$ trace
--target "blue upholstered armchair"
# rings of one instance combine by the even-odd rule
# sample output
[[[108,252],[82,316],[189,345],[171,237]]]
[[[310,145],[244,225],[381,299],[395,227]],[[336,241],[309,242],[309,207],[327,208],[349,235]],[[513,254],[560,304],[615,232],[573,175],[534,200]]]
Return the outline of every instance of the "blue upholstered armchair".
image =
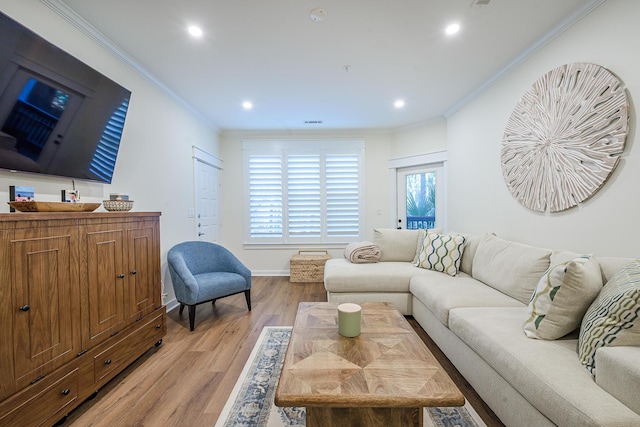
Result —
[[[194,330],[196,304],[212,301],[213,304],[217,299],[244,292],[249,312],[251,309],[250,291],[251,285],[251,272],[227,249],[217,244],[201,241],[189,241],[177,245],[170,249],[167,256],[169,270],[177,300],[180,304],[180,314],[182,314],[185,304],[189,309],[190,331]]]

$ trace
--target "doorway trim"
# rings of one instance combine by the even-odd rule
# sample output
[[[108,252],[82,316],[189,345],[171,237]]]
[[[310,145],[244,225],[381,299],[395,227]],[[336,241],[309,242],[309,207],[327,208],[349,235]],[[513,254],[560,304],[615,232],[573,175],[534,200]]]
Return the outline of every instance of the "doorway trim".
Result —
[[[223,171],[223,160],[214,155],[207,152],[196,146],[192,146],[192,158],[215,167]]]
[[[448,155],[447,151],[439,151],[435,152],[411,156],[403,157],[389,160],[388,164],[389,172],[389,184],[391,189],[390,196],[391,197],[390,204],[391,207],[390,228],[397,228],[397,218],[398,206],[397,201],[398,197],[397,192],[397,181],[398,169],[422,166],[429,166],[437,164],[442,164],[443,172],[445,179],[443,187],[444,194],[443,201],[446,210],[447,202],[447,179],[448,172],[447,167]],[[441,226],[442,230],[447,230],[447,215],[445,213]]]
[[[199,240],[197,223],[198,221],[198,209],[199,191],[197,181],[196,172],[199,164],[203,164],[215,168],[217,174],[220,180],[220,174],[223,169],[223,160],[214,155],[209,153],[198,147],[192,145],[193,173],[193,208],[190,212],[189,216],[193,218],[194,234],[196,239]],[[216,232],[216,236],[218,235],[222,222],[219,200],[216,206],[216,216],[218,220],[218,232]]]

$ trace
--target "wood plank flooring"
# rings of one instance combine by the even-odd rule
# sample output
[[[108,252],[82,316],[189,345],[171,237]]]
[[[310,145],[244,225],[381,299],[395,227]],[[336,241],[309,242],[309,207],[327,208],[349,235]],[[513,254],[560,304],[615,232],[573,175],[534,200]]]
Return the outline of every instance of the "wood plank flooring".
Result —
[[[181,317],[176,309],[167,314],[168,331],[161,346],[150,350],[100,390],[94,398],[85,402],[70,414],[61,425],[67,427],[99,427],[176,426],[213,427],[253,347],[264,326],[293,326],[299,301],[326,301],[326,294],[322,283],[290,283],[287,277],[254,277],[252,289],[252,311],[248,313],[243,293],[219,300],[214,305],[202,304],[197,307],[195,330],[190,333],[186,311]],[[499,427],[503,425],[413,319],[409,318],[410,323],[488,426]]]

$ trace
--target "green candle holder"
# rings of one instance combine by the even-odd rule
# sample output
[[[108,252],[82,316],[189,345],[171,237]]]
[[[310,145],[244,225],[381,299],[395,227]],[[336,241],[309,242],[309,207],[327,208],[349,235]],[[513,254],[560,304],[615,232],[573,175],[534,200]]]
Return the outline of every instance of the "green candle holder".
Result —
[[[345,303],[338,305],[338,324],[339,334],[345,337],[355,337],[361,334],[361,308],[358,304],[348,303]]]

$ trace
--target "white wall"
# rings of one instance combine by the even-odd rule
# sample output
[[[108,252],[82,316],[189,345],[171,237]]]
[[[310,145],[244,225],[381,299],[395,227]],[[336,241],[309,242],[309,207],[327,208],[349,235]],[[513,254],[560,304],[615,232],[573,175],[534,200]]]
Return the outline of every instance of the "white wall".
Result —
[[[397,130],[392,133],[391,138],[391,150],[390,148],[391,159],[395,159],[436,152],[447,150],[447,124],[445,119],[442,118],[429,121]]]
[[[0,0],[0,11],[22,24],[130,90],[132,96],[112,185],[76,181],[76,188],[80,190],[82,201],[101,201],[112,192],[129,194],[134,201],[134,211],[161,211],[161,247],[162,275],[167,295],[165,302],[174,300],[173,291],[166,267],[166,251],[178,242],[195,238],[194,220],[187,217],[188,209],[194,207],[192,146],[196,145],[214,155],[220,155],[217,131],[121,61],[106,51],[38,0]],[[70,179],[11,173],[0,171],[0,200],[9,201],[8,189],[10,185],[29,185],[35,187],[36,199],[43,201],[60,201],[60,189],[70,189],[72,184]],[[6,202],[0,211],[9,212]]]
[[[637,224],[637,213],[640,208],[638,184],[640,180],[640,153],[637,146],[636,114],[632,98],[640,93],[640,57],[637,53],[640,30],[636,19],[640,14],[640,2],[633,0],[609,0],[525,62],[478,98],[453,115],[448,120],[449,180],[449,225],[451,229],[479,232],[492,231],[502,237],[544,247],[569,249],[580,252],[592,252],[597,255],[638,257],[639,253],[640,229]],[[501,171],[500,152],[503,133],[509,116],[520,97],[539,77],[555,67],[571,62],[591,62],[605,67],[618,76],[627,87],[632,106],[629,134],[622,159],[614,173],[596,195],[578,207],[560,213],[550,214],[535,213],[520,205],[507,190]]]

